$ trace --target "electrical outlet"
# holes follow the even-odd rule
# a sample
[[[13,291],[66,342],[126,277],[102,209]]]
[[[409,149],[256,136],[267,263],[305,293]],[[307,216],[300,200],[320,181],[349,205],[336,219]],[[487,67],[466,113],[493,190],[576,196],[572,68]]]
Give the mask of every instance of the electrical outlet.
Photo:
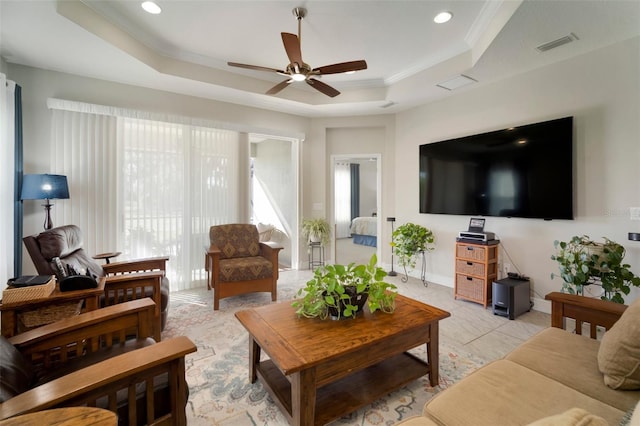
[[[508,263],[504,263],[503,266],[504,274],[507,275],[510,271],[511,273],[511,265]]]
[[[640,222],[640,207],[630,207],[630,219],[633,220],[639,220]]]

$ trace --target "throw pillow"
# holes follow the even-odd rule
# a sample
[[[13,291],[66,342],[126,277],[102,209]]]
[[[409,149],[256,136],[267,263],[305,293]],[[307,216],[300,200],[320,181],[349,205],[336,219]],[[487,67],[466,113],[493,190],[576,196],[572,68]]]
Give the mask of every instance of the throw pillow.
[[[596,415],[592,414],[581,408],[572,408],[559,414],[546,417],[529,424],[529,426],[609,426],[606,420]]]
[[[631,390],[640,388],[640,299],[636,299],[625,311],[613,327],[604,334],[598,353],[598,365],[600,372],[604,374],[604,381],[606,385],[613,389]]]

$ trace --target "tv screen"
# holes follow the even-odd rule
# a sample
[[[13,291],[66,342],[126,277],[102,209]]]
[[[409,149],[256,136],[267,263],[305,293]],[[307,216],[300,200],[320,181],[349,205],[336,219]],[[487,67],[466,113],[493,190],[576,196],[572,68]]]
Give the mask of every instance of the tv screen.
[[[465,137],[420,145],[420,173],[420,213],[554,219],[573,219],[573,116]]]

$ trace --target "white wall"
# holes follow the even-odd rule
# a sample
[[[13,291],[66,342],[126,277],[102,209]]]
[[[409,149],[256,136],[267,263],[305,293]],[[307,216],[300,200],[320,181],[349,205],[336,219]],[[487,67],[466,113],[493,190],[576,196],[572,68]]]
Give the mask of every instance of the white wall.
[[[365,160],[357,161],[360,165],[359,171],[360,175],[360,216],[371,216],[377,210],[377,165],[375,161]]]
[[[631,264],[634,273],[640,274],[640,243],[628,241],[627,232],[640,232],[640,222],[630,220],[630,207],[640,207],[640,37],[610,47],[488,85],[469,89],[439,101],[398,114],[396,123],[395,172],[395,207],[398,225],[409,221],[422,224],[432,229],[437,237],[436,250],[428,255],[428,278],[444,285],[453,286],[455,236],[467,228],[469,217],[419,214],[418,199],[418,148],[421,144],[567,116],[574,116],[575,169],[575,221],[547,221],[512,218],[487,218],[485,230],[495,232],[501,240],[501,262],[508,262],[520,272],[531,277],[536,299],[551,291],[559,291],[562,282],[557,278],[551,281],[550,274],[558,269],[550,257],[554,251],[553,240],[568,240],[571,236],[585,234],[595,238],[608,237],[627,247],[626,261]],[[546,303],[536,300],[539,309],[548,309]],[[635,290],[631,298],[638,297]]]

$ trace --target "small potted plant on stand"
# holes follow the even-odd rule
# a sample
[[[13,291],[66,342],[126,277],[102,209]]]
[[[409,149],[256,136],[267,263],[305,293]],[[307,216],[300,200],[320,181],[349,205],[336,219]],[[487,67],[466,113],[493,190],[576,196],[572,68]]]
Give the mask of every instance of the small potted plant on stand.
[[[584,285],[600,285],[603,291],[601,299],[620,303],[624,303],[623,295],[629,295],[632,286],[640,287],[640,277],[635,276],[630,270],[630,265],[623,262],[626,252],[623,246],[605,237],[603,242],[594,242],[587,235],[572,237],[568,242],[562,241],[555,241],[556,253],[550,258],[557,262],[560,272],[559,277],[563,280],[562,291],[572,294],[584,295]],[[556,275],[552,273],[550,278],[554,279]]]
[[[298,298],[293,301],[292,306],[297,308],[296,313],[307,318],[334,319],[355,318],[357,313],[362,311],[365,302],[372,313],[378,310],[391,314],[395,309],[396,285],[382,281],[387,274],[382,268],[376,266],[377,258],[375,254],[370,259],[369,264],[327,265],[316,269],[313,278],[307,282],[305,287],[301,288],[297,294]]]
[[[393,232],[391,244],[393,248],[393,252],[398,258],[398,262],[404,269],[406,275],[400,279],[404,282],[408,282],[408,277],[407,268],[412,269],[415,267],[418,254],[422,254],[422,267],[421,280],[426,287],[427,283],[425,276],[426,272],[425,257],[425,252],[435,249],[433,245],[435,238],[432,231],[423,226],[412,223],[405,223],[399,227]]]
[[[323,218],[316,218],[314,219],[303,219],[302,224],[302,236],[309,243],[320,243],[323,247],[329,243],[331,233],[329,223]]]

